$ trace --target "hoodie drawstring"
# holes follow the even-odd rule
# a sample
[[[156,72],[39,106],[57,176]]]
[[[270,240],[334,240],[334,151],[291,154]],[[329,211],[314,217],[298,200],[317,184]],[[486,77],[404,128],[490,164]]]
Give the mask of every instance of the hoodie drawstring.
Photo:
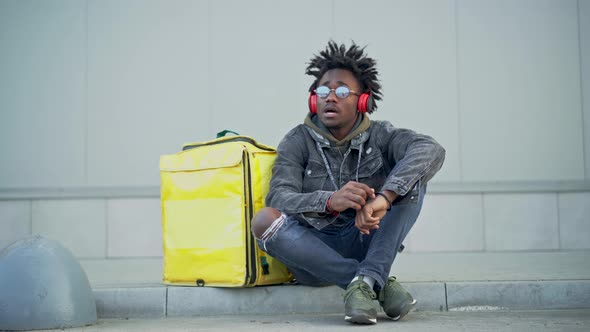
[[[325,167],[332,182],[335,188],[335,191],[339,190],[339,188],[337,185],[334,177],[329,164],[321,146],[319,142],[316,142],[316,145],[322,157]]]
[[[361,143],[359,147],[359,152],[357,164],[356,173],[356,182],[359,182],[359,171],[361,160],[361,158],[363,150],[363,146]]]
[[[322,157],[324,164],[325,167],[327,171],[331,181],[334,186],[336,191],[340,189],[339,188],[336,182],[325,154],[319,142],[316,142],[316,145]],[[355,175],[356,182],[359,182],[359,172],[360,166],[363,150],[363,146],[364,145],[360,144],[359,149],[359,153],[357,162],[356,173],[356,177]]]

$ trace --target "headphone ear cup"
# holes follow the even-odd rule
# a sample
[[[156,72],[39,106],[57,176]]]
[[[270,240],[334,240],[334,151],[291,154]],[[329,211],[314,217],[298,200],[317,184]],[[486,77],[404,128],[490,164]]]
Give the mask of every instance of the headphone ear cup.
[[[359,112],[364,113],[368,111],[370,109],[368,103],[369,105],[370,102],[372,107],[373,102],[368,100],[372,98],[371,97],[368,93],[364,93],[359,96],[359,100],[357,106],[357,110],[358,108]]]
[[[373,98],[372,94],[369,94],[369,97],[367,98],[366,105],[366,112],[371,113],[373,110]]]
[[[313,93],[310,93],[310,95],[308,99],[308,104],[310,112],[315,114],[316,112],[317,114],[317,95]]]
[[[357,108],[359,112],[364,113],[372,110],[373,104],[373,99],[371,94],[364,93],[359,96]]]

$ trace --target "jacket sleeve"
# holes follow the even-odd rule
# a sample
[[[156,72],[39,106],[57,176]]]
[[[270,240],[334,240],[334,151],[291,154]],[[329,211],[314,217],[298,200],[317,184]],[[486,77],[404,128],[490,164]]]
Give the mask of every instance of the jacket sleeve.
[[[302,193],[304,171],[308,156],[307,148],[301,137],[302,131],[295,128],[285,136],[278,146],[278,153],[273,168],[269,192],[266,198],[266,205],[278,209],[286,214],[311,213],[325,213],[326,201],[333,192],[317,190],[313,192],[306,193]]]
[[[441,168],[445,158],[445,149],[430,136],[420,134],[408,129],[399,129],[394,127],[391,123],[383,122],[384,130],[383,140],[384,147],[387,152],[387,157],[394,166],[383,185],[382,190],[388,190],[396,192],[399,196],[406,196],[410,191],[417,192],[416,185],[422,186],[426,184]],[[402,198],[397,202],[401,204],[406,200]]]

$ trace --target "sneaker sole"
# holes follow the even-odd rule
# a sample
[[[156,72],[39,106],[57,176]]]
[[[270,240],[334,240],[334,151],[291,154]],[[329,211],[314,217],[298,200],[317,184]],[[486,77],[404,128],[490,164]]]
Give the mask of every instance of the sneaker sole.
[[[376,324],[378,319],[374,318],[370,318],[366,316],[362,315],[358,315],[354,316],[345,316],[345,321],[352,323],[359,324]]]
[[[399,315],[395,317],[391,317],[391,318],[393,321],[397,321],[399,320],[409,313],[415,306],[417,302],[416,298],[415,300],[414,298],[413,301],[409,303],[408,303],[403,307],[401,312],[400,315]]]

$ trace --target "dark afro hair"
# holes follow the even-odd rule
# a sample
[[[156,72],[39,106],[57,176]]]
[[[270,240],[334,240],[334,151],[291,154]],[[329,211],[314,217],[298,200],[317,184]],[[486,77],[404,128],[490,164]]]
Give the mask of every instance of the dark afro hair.
[[[373,107],[368,113],[375,111],[377,107],[376,101],[381,100],[381,85],[377,77],[376,61],[364,54],[364,47],[360,47],[353,42],[351,46],[347,49],[344,44],[338,45],[331,40],[325,50],[321,51],[318,55],[314,55],[306,69],[306,74],[316,77],[309,90],[310,93],[317,88],[319,80],[328,71],[332,69],[343,69],[351,71],[359,82],[363,93],[372,93],[373,100]]]

